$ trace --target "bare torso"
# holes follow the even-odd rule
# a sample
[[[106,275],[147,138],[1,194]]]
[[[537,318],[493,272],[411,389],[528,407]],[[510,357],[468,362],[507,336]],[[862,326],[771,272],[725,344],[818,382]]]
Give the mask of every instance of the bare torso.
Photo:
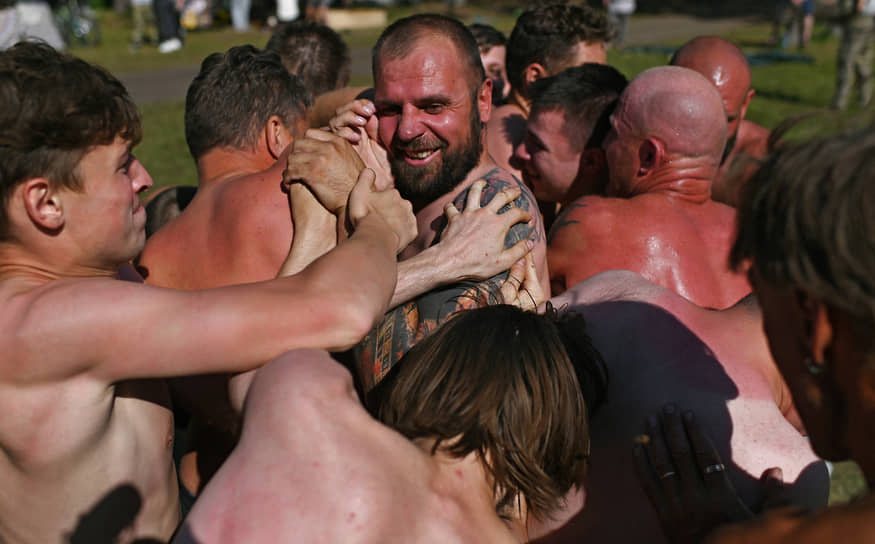
[[[592,420],[592,468],[586,481],[586,503],[582,513],[554,535],[555,541],[632,542],[655,542],[661,533],[657,518],[637,478],[632,452],[633,437],[645,431],[645,419],[672,401],[681,409],[692,409],[718,449],[737,490],[748,505],[758,504],[758,479],[766,468],[781,466],[785,481],[793,484],[792,495],[797,504],[812,507],[825,505],[830,481],[823,463],[813,454],[806,439],[788,420],[798,421],[785,387],[770,358],[757,307],[749,302],[721,312],[702,309],[627,272],[610,272],[589,280],[553,300],[557,308],[565,304],[581,309],[588,321],[588,332],[607,363],[610,382],[605,404]]]
[[[183,289],[202,289],[240,283],[247,283],[274,278],[287,255],[293,238],[292,222],[287,195],[280,189],[285,161],[279,161],[270,169],[201,187],[183,214],[166,225],[149,239],[140,259],[148,284]]]
[[[548,254],[549,267],[554,294],[563,287],[567,288],[599,272],[618,269],[635,271],[650,281],[674,292],[703,307],[727,308],[752,291],[745,277],[728,269],[727,260],[735,225],[735,211],[730,207],[711,201],[691,202],[663,193],[646,193],[626,199],[594,197],[584,197],[565,208],[551,230]]]
[[[242,438],[233,453],[203,492],[174,543],[303,542],[405,542],[459,543],[464,542],[517,542],[509,529],[497,518],[490,493],[477,482],[476,467],[469,465],[443,471],[440,462],[399,434],[372,419],[357,400],[350,374],[323,352],[299,351],[289,353],[258,371],[246,401]],[[271,474],[270,478],[253,477],[253,474]]]
[[[733,206],[738,206],[744,185],[758,171],[758,161],[764,159],[768,153],[769,130],[750,121],[742,120],[738,128],[737,139],[733,150],[721,166],[712,186],[712,199]]]
[[[0,541],[9,543],[102,542],[114,541],[128,543],[138,538],[169,539],[180,519],[175,472],[172,461],[173,421],[166,384],[160,379],[112,383],[84,372],[77,375],[46,375],[40,367],[48,351],[65,349],[47,339],[43,347],[46,353],[17,349],[22,345],[12,337],[32,305],[51,296],[58,283],[41,285],[8,279],[0,284],[0,342],[4,347],[4,361],[0,375],[0,411],[8,416],[0,419]],[[92,280],[66,280],[84,284]]]
[[[489,280],[448,285],[428,292],[391,310],[380,325],[368,334],[357,349],[356,363],[360,378],[366,389],[370,389],[414,344],[439,326],[445,318],[461,309],[478,305],[475,296],[487,291],[484,285],[495,279],[506,277],[506,271]],[[475,168],[464,182],[451,192],[417,212],[419,235],[403,254],[402,258],[409,258],[437,241],[446,224],[443,212],[445,204],[452,201],[460,210],[464,205],[468,189],[478,178],[487,181],[480,200],[484,204],[489,202],[498,192],[511,187],[519,187],[523,193],[514,201],[514,205],[531,212],[536,216],[531,225],[522,222],[511,227],[505,239],[505,247],[510,247],[519,240],[530,238],[536,243],[532,250],[544,292],[548,292],[547,277],[546,237],[542,223],[534,212],[538,208],[534,196],[520,181],[490,161]]]

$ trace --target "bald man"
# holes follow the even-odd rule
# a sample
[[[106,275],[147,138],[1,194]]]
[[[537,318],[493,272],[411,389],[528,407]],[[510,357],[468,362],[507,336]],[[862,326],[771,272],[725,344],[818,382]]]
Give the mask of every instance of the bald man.
[[[712,183],[712,199],[737,207],[743,185],[756,171],[756,159],[763,159],[768,153],[769,130],[745,119],[748,106],[755,93],[751,86],[751,72],[746,57],[738,47],[723,38],[710,36],[694,38],[682,46],[671,59],[670,64],[691,69],[700,73],[712,82],[720,94],[724,104],[728,125],[728,137],[720,168]]]
[[[628,271],[611,271],[594,276],[552,299],[553,306],[581,311],[587,320],[586,332],[603,357],[610,377],[606,401],[592,419],[592,468],[584,483],[585,505],[580,513],[540,543],[589,542],[665,542],[655,512],[647,508],[648,499],[637,478],[632,446],[633,438],[646,430],[646,418],[670,402],[694,410],[700,425],[709,433],[724,462],[727,475],[749,508],[759,504],[759,476],[768,468],[781,467],[790,502],[813,510],[825,506],[830,483],[825,464],[813,453],[787,387],[771,357],[763,329],[761,310],[752,296],[723,311],[706,310]],[[580,508],[580,496],[570,499],[569,510]],[[549,531],[547,527],[535,528],[536,536]],[[664,473],[668,484],[676,474]],[[556,516],[560,524],[569,514]]]
[[[710,199],[712,181],[717,172],[726,141],[727,129],[722,98],[708,80],[694,71],[677,67],[659,67],[645,71],[630,82],[610,119],[611,127],[603,144],[609,171],[607,197],[585,197],[566,207],[554,226],[551,238],[551,278],[564,277],[566,288],[600,272],[615,269],[631,270],[701,306],[712,308],[730,307],[751,291],[745,277],[729,270],[726,263],[735,221],[735,209]],[[563,287],[554,282],[554,289]]]

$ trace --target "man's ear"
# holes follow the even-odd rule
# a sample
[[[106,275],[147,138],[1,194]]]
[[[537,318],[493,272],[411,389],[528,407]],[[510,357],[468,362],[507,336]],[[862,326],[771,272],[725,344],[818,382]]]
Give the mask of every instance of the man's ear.
[[[755,90],[750,88],[747,93],[744,101],[740,110],[739,117],[739,121],[743,121],[745,118],[747,109],[751,101],[755,94]]]
[[[487,77],[482,83],[478,91],[477,98],[477,106],[479,111],[481,122],[485,124],[489,121],[491,114],[492,103],[493,83],[492,79]]]
[[[525,67],[523,74],[523,80],[527,88],[531,86],[531,84],[538,80],[549,76],[549,72],[544,66],[539,63],[531,63]]]
[[[833,330],[834,323],[827,306],[822,302],[815,299],[800,289],[796,288],[793,293],[797,306],[796,311],[800,312],[803,325],[803,341],[814,362],[821,362],[827,360],[827,353],[832,346],[834,337]]]
[[[266,148],[268,152],[274,159],[278,159],[282,153],[289,145],[293,143],[294,139],[291,133],[279,116],[273,115],[268,120],[264,127]]]
[[[657,168],[662,162],[664,155],[664,149],[661,142],[652,138],[648,138],[641,141],[638,152],[639,165],[638,176],[644,175]]]
[[[53,187],[46,178],[35,178],[26,181],[22,184],[21,193],[27,215],[36,226],[42,230],[52,232],[56,232],[62,228],[65,222],[62,203],[62,193]]]

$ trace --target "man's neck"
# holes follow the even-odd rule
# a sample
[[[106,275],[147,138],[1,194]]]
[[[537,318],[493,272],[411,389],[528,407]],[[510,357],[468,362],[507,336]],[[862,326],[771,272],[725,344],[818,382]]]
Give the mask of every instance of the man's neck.
[[[408,258],[419,253],[431,245],[443,224],[441,220],[444,215],[445,206],[454,200],[458,195],[469,187],[475,182],[497,166],[488,154],[484,148],[477,165],[469,173],[462,182],[457,185],[454,189],[435,200],[420,207],[414,207],[417,223],[418,235],[402,254],[402,258]]]
[[[218,184],[224,181],[263,171],[274,165],[277,160],[264,150],[258,149],[251,151],[236,149],[213,149],[204,154],[197,160],[198,178],[199,189],[207,188]]]
[[[610,196],[617,196],[628,198],[649,193],[661,193],[694,203],[702,203],[711,201],[711,194],[712,180],[716,173],[716,167],[712,164],[706,163],[700,158],[677,157],[669,160],[659,168],[654,170],[646,179],[635,180],[635,185],[618,188],[614,187],[609,188]]]
[[[41,284],[60,279],[104,277],[117,277],[119,269],[124,263],[103,267],[86,266],[76,262],[71,256],[67,257],[50,248],[45,250],[38,249],[34,250],[15,242],[2,242],[0,246],[0,281],[14,279],[34,284]]]

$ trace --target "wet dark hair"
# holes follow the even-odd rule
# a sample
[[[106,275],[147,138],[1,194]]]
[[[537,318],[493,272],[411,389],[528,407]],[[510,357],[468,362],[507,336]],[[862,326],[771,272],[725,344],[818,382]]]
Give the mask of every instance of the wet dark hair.
[[[410,350],[368,396],[368,405],[381,421],[411,439],[422,438],[436,439],[433,451],[441,450],[460,458],[476,451],[491,476],[498,514],[525,500],[530,513],[539,519],[549,518],[571,487],[581,484],[587,467],[590,445],[588,418],[603,398],[608,379],[603,361],[586,334],[583,316],[577,313],[559,313],[551,309],[544,316],[511,306],[499,305],[460,312]]]
[[[226,53],[212,53],[203,62],[199,73],[193,80],[187,92],[185,110],[185,136],[192,156],[197,159],[212,148],[252,149],[256,144],[258,134],[272,115],[280,116],[287,128],[292,129],[297,120],[306,115],[306,110],[312,103],[310,94],[296,77],[288,73],[277,52],[260,50],[250,45],[231,47]]]
[[[609,118],[620,96],[628,83],[626,77],[613,67],[595,63],[586,63],[581,66],[568,68],[557,75],[535,81],[530,92],[532,98],[531,115],[541,111],[559,111],[563,113],[564,122],[563,131],[576,153],[588,148],[599,148],[610,127]],[[581,127],[592,127],[592,131],[583,131]]]
[[[434,14],[418,14],[398,20],[383,31],[372,51],[372,65],[374,81],[376,85],[381,61],[385,59],[396,59],[404,57],[422,39],[433,37],[448,39],[456,48],[468,79],[471,95],[475,96],[486,77],[477,44],[471,32],[459,21],[442,15]]]
[[[524,93],[523,74],[526,67],[533,63],[539,63],[552,73],[557,73],[570,64],[576,46],[581,42],[593,43],[609,41],[611,36],[606,17],[603,13],[584,6],[560,4],[546,4],[524,12],[518,19],[508,40],[506,62],[509,84],[519,92]]]
[[[325,25],[309,21],[298,20],[278,26],[265,46],[266,50],[277,51],[289,72],[298,76],[304,86],[314,97],[329,91],[345,87],[349,81],[351,60],[349,48],[338,33]]]
[[[503,33],[489,25],[478,23],[474,23],[467,26],[474,37],[479,49],[482,54],[488,53],[493,47],[506,45],[507,40]]]
[[[77,166],[84,155],[95,146],[111,144],[118,136],[134,145],[140,141],[142,132],[139,115],[124,86],[106,70],[67,54],[61,53],[43,42],[21,42],[0,53],[0,175],[0,240],[10,239],[7,209],[9,199],[16,186],[29,179],[44,177],[55,186],[81,191],[83,181],[77,176]]]

